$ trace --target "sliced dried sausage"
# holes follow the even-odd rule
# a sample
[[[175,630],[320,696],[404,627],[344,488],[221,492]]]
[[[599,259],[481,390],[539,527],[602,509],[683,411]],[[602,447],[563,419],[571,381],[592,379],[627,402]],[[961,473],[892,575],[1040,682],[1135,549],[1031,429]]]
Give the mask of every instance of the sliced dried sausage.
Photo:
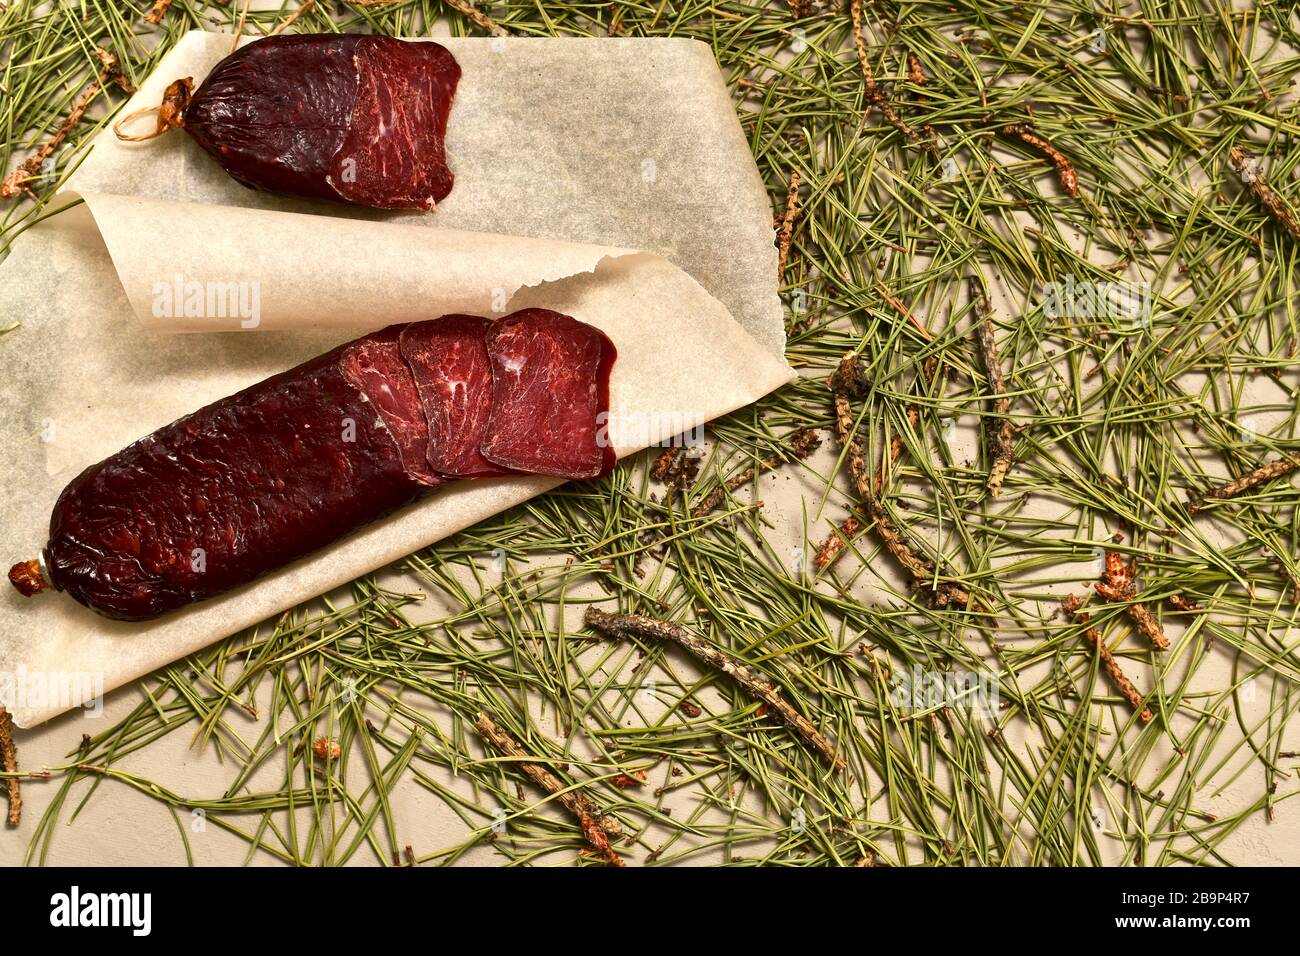
[[[604,439],[609,408],[609,376],[616,354],[615,346],[600,330],[562,314],[542,309],[525,309],[493,323],[485,338],[494,381],[491,411],[481,450],[486,459],[506,468],[573,479],[598,477],[613,469],[616,456],[610,442]]]
[[[430,466],[442,475],[454,477],[486,477],[508,474],[512,471],[485,459],[480,450],[490,411],[493,391],[491,370],[485,338],[492,321],[479,316],[449,315],[436,320],[408,325],[401,334],[401,352],[414,373],[428,425],[429,437],[427,456]]]
[[[374,377],[396,335],[387,330],[358,340],[212,404],[161,429],[81,473],[65,489],[54,506],[45,561],[50,583],[101,614],[121,620],[143,620],[255,579],[411,501],[439,482],[422,460],[428,434],[415,424],[423,419],[413,385],[383,394]],[[418,444],[420,467],[410,467],[402,447]]]
[[[437,43],[404,41],[382,36],[309,34],[270,36],[244,46],[220,62],[191,96],[188,80],[169,87],[160,123],[182,127],[236,179],[253,188],[390,209],[431,209],[451,191],[453,181],[444,150],[445,128],[461,70],[450,53]]]

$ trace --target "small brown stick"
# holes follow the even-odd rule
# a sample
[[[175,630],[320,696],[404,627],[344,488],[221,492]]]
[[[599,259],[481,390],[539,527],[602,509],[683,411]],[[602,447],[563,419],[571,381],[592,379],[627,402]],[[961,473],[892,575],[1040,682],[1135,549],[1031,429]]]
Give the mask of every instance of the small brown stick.
[[[12,733],[12,717],[5,708],[0,707],[0,760],[6,773],[18,774],[17,752]],[[16,827],[20,824],[22,803],[19,780],[17,777],[7,777],[6,782],[8,805],[7,823],[9,827]]]
[[[613,615],[590,606],[583,617],[587,626],[615,637],[626,638],[633,635],[675,643],[706,664],[728,675],[780,717],[792,730],[829,761],[837,771],[847,766],[845,760],[838,756],[829,741],[801,714],[780,695],[773,684],[763,675],[755,673],[739,661],[715,647],[704,639],[676,625],[636,615]]]
[[[818,571],[822,571],[836,561],[843,552],[848,542],[865,529],[858,516],[850,514],[841,523],[838,529],[832,531],[819,547],[815,556],[815,566]],[[846,435],[852,424],[852,412],[846,396],[836,393],[837,433]],[[888,459],[888,468],[892,469],[900,459],[904,446],[902,435],[896,433],[891,438]],[[873,481],[874,492],[878,497],[883,491],[887,467],[884,460],[876,470]],[[919,407],[913,402],[907,407],[906,416],[910,426],[915,427],[919,419]],[[937,366],[937,358],[932,356],[926,363],[927,377],[932,378]],[[857,457],[857,469],[861,469],[861,445],[857,442],[851,451]],[[854,462],[850,461],[850,471],[854,470]],[[846,443],[841,438],[841,448]]]
[[[958,585],[946,582],[935,585],[936,568],[914,550],[900,530],[895,526],[882,505],[866,469],[862,436],[853,431],[852,402],[864,396],[866,387],[858,357],[850,354],[845,356],[830,382],[835,398],[837,440],[846,450],[850,476],[855,491],[862,504],[863,511],[886,549],[909,574],[913,589],[929,591],[935,604],[940,607],[953,604],[969,608],[972,602],[970,594]],[[937,372],[938,364],[936,360],[930,374]]]
[[[1018,139],[1041,152],[1051,160],[1055,167],[1062,186],[1070,196],[1077,197],[1079,188],[1077,173],[1073,164],[1063,153],[1047,140],[1035,132],[1033,126],[1027,122],[1002,126],[1001,133],[1005,136]]]
[[[507,32],[498,23],[467,0],[442,0],[452,9],[457,10],[473,21],[474,25],[487,33],[500,35]],[[383,3],[394,3],[395,0],[383,0]]]
[[[1118,602],[1133,601],[1125,609],[1141,632],[1157,650],[1166,650],[1169,646],[1169,641],[1156,619],[1144,605],[1136,602],[1137,586],[1134,577],[1137,562],[1126,563],[1118,553],[1106,552],[1102,583],[1096,584],[1094,589],[1109,601]]]
[[[608,838],[619,838],[623,833],[621,825],[614,819],[603,814],[598,806],[585,795],[568,789],[564,782],[544,766],[526,759],[529,755],[518,741],[495,724],[488,714],[481,712],[476,717],[475,727],[479,734],[507,756],[524,759],[516,766],[544,791],[554,796],[579,821],[585,838],[595,852],[612,865],[627,866],[609,845]]]
[[[1177,610],[1188,613],[1198,611],[1202,608],[1196,601],[1174,593],[1167,598],[1169,604]]]
[[[989,303],[982,283],[973,277],[970,281],[970,292],[976,321],[975,326],[983,362],[993,397],[992,408],[995,421],[985,423],[984,429],[987,448],[991,463],[986,486],[993,498],[998,496],[1014,459],[1014,430],[1009,414],[1011,402],[1007,396],[1005,380],[996,344]]]
[[[847,544],[863,530],[862,522],[854,515],[850,514],[841,523],[822,543],[817,550],[814,559],[816,571],[823,571],[837,560],[846,548]]]
[[[671,502],[678,495],[690,487],[698,477],[701,462],[701,458],[686,446],[670,446],[664,450],[656,460],[651,473],[654,479],[664,484],[666,488],[665,503]]]
[[[919,144],[923,141],[921,135],[904,120],[894,108],[887,95],[879,88],[869,62],[862,25],[862,0],[850,0],[850,10],[853,28],[855,50],[863,74],[866,99],[869,104],[877,108],[891,125],[900,131],[909,141]]]
[[[1233,167],[1246,183],[1259,202],[1281,226],[1294,236],[1300,239],[1300,226],[1290,206],[1270,185],[1264,175],[1260,172],[1254,159],[1239,147],[1233,147],[1230,152],[1230,161]]]
[[[1142,697],[1132,683],[1124,674],[1117,660],[1106,644],[1102,636],[1095,628],[1085,626],[1085,637],[1098,652],[1103,665],[1115,686],[1128,701],[1144,723],[1152,720],[1153,716],[1150,710],[1143,705]],[[1089,615],[1084,611],[1076,615],[1079,622],[1088,625]]]
[[[1238,496],[1263,483],[1291,473],[1300,467],[1300,458],[1287,457],[1270,462],[1239,478],[1235,479],[1203,493],[1189,495],[1188,512],[1193,515],[1201,511],[1209,501],[1229,499]]]
[[[921,86],[926,85],[926,78],[922,68],[921,62],[915,53],[909,50],[907,54],[907,60],[909,69],[908,76],[909,80],[916,85]]]
[[[304,14],[314,6],[316,0],[307,0],[302,5],[286,18],[271,31],[269,35],[277,35],[283,32],[300,18]]]
[[[750,482],[759,474],[769,471],[789,462],[806,459],[810,455],[821,445],[821,439],[814,428],[800,428],[787,437],[785,450],[760,461],[715,489],[691,510],[691,518],[699,518],[714,510],[724,499],[727,493],[732,492]]]
[[[797,19],[802,19],[811,16],[813,12],[813,6],[811,0],[787,0],[788,7],[792,16]]]
[[[0,185],[0,199],[11,199],[25,191],[30,192],[27,182],[36,177],[45,161],[59,148],[79,123],[97,95],[110,84],[115,83],[126,92],[134,92],[134,86],[121,70],[117,56],[97,46],[96,53],[102,65],[97,78],[89,84],[77,98],[72,108],[51,137],[31,156],[20,164]]]
[[[778,285],[783,283],[793,232],[793,226],[799,211],[799,195],[800,175],[796,169],[791,174],[786,206],[778,233]]]
[[[877,283],[876,290],[888,304],[915,327],[927,341],[932,339],[931,334],[911,312],[906,305],[881,284]]]
[[[850,10],[852,22],[856,54],[864,77],[865,86],[869,97],[875,94],[876,84],[868,58],[862,26],[861,0],[850,0]]]
[[[144,21],[156,25],[160,24],[168,11],[174,0],[156,0],[153,6],[143,17]]]

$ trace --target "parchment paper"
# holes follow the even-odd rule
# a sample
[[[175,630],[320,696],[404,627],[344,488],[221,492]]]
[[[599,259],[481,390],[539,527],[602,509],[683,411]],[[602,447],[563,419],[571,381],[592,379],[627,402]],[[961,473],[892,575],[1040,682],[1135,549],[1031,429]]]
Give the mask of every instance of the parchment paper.
[[[101,134],[67,189],[87,202],[28,231],[0,267],[0,316],[23,325],[0,337],[7,380],[0,417],[0,442],[11,462],[0,520],[9,563],[33,556],[46,540],[50,510],[59,492],[81,469],[179,416],[373,327],[457,311],[487,314],[539,304],[602,327],[620,349],[611,385],[611,433],[622,456],[753,401],[794,377],[785,361],[770,206],[712,55],[703,43],[674,40],[448,39],[463,72],[447,135],[456,188],[432,215],[379,213],[256,193],[236,184],[181,132],[137,146]],[[56,593],[25,600],[9,589],[0,601],[0,696],[20,727],[34,724],[558,485],[552,478],[457,482],[396,515],[249,586],[143,625],[109,622]],[[260,311],[248,334],[170,335],[171,331],[241,330],[240,317],[158,315],[158,289],[175,281],[256,284]],[[122,113],[157,102],[165,85],[181,75],[201,79],[229,48],[230,37],[196,32],[183,37]]]

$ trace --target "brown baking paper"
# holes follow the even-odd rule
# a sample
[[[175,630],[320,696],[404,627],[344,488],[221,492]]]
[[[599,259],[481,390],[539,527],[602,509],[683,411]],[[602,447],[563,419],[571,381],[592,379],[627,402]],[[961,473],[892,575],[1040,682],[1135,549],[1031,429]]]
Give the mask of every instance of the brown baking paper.
[[[682,40],[447,39],[463,71],[447,134],[455,189],[433,214],[390,214],[260,194],[237,185],[181,132],[138,145],[101,134],[66,189],[86,201],[24,233],[0,269],[0,316],[22,326],[0,337],[7,379],[0,434],[11,465],[0,520],[9,563],[34,556],[46,539],[50,511],[60,491],[81,469],[171,420],[374,327],[456,311],[493,314],[533,305],[564,311],[605,330],[620,350],[611,383],[610,434],[621,457],[753,401],[788,381],[769,202],[711,53],[704,44]],[[28,600],[9,590],[0,601],[0,699],[28,727],[558,485],[554,479],[527,477],[454,483],[408,509],[244,588],[148,623],[111,623],[56,592]],[[183,38],[122,112],[157,103],[166,84],[180,76],[202,77],[229,50],[230,36],[194,32]],[[197,288],[233,306],[185,313],[185,292]],[[257,334],[173,335],[220,330]]]

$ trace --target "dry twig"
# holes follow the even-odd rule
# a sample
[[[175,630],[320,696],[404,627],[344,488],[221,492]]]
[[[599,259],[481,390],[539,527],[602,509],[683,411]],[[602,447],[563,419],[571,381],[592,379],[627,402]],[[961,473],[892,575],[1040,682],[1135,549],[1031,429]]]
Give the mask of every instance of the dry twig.
[[[1295,237],[1300,238],[1300,224],[1287,201],[1272,188],[1267,179],[1259,170],[1256,161],[1239,147],[1233,147],[1230,152],[1230,162],[1259,202],[1281,226]]]
[[[1047,156],[1055,166],[1061,185],[1071,197],[1077,197],[1079,189],[1078,176],[1073,164],[1064,154],[1045,138],[1035,132],[1033,126],[1026,122],[1002,127],[1001,132],[1005,137],[1018,139]]]
[[[606,816],[592,800],[583,794],[570,790],[561,779],[541,764],[528,759],[529,755],[518,741],[495,724],[488,714],[481,712],[477,715],[475,726],[481,736],[499,750],[511,757],[521,758],[518,768],[542,789],[553,796],[578,819],[585,838],[596,854],[614,866],[627,866],[609,844],[609,838],[617,838],[623,834],[622,827],[611,817]]]
[[[18,772],[17,752],[12,733],[12,716],[4,707],[0,707],[0,762],[7,773],[14,774]],[[11,827],[17,827],[21,820],[22,801],[19,781],[17,777],[11,776],[6,779],[8,806],[7,824]]]
[[[97,78],[89,84],[77,98],[72,108],[53,135],[31,156],[21,163],[0,185],[0,199],[10,199],[30,190],[26,183],[37,176],[46,160],[54,154],[80,122],[86,111],[99,93],[109,85],[115,83],[126,92],[135,92],[130,80],[121,72],[117,56],[97,46],[96,53],[102,66]]]
[[[796,169],[791,174],[786,206],[778,233],[778,284],[783,283],[793,232],[793,226],[799,211],[799,195],[800,175]]]
[[[996,497],[1000,494],[1005,478],[1014,460],[1014,429],[1009,416],[1010,400],[1006,394],[1005,380],[996,344],[989,303],[982,283],[973,277],[970,282],[970,291],[975,317],[975,329],[993,400],[992,404],[993,420],[984,422],[984,434],[991,464],[987,484],[991,496]]]
[[[1230,499],[1242,494],[1263,483],[1289,474],[1300,467],[1300,458],[1287,457],[1270,462],[1238,478],[1223,484],[1203,493],[1196,493],[1189,495],[1188,512],[1193,515],[1201,511],[1209,501]]]
[[[1149,610],[1143,605],[1135,601],[1137,590],[1135,579],[1136,561],[1126,564],[1121,555],[1108,551],[1105,556],[1105,566],[1102,582],[1095,585],[1095,590],[1109,601],[1118,602],[1132,601],[1126,609],[1142,634],[1160,651],[1169,648],[1169,642],[1161,627]]]
[[[698,519],[716,508],[729,493],[752,481],[757,475],[774,469],[789,462],[806,459],[821,445],[821,439],[814,428],[800,428],[788,435],[783,451],[765,458],[715,489],[692,509],[691,516]]]
[[[745,665],[702,638],[676,625],[637,615],[614,615],[592,607],[585,612],[584,622],[587,626],[612,636],[625,638],[633,635],[675,643],[706,664],[724,672],[774,712],[799,736],[820,753],[838,770],[845,768],[845,761],[837,755],[833,746],[811,723],[781,696],[773,684],[763,675],[753,672]]]
[[[1101,634],[1094,628],[1088,626],[1089,616],[1086,612],[1077,614],[1077,619],[1085,625],[1085,637],[1097,651],[1104,667],[1113,683],[1130,704],[1143,722],[1149,722],[1153,717],[1152,712],[1142,703],[1142,697],[1136,688],[1123,672],[1117,660],[1106,644]]]

